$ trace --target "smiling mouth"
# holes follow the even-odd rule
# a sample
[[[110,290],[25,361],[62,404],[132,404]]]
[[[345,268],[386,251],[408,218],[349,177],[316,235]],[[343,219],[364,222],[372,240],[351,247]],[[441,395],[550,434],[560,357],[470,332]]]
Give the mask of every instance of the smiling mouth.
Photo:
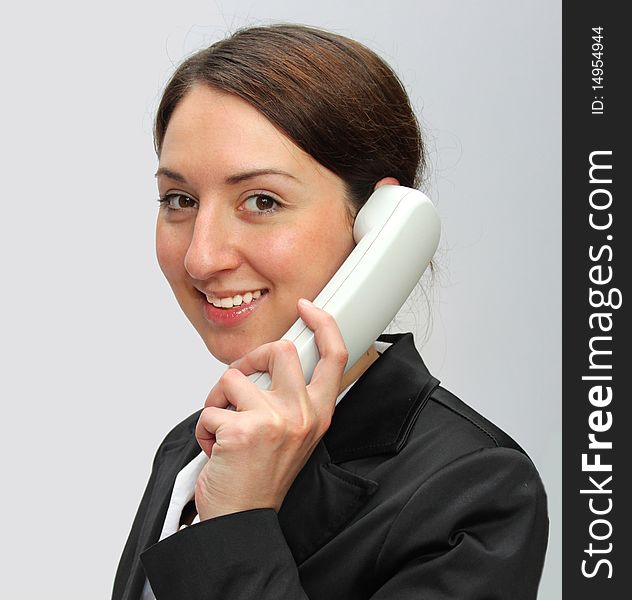
[[[210,304],[214,307],[219,309],[228,310],[236,308],[243,308],[253,303],[268,292],[268,290],[264,288],[245,292],[243,293],[221,298],[213,295],[203,294],[208,304]]]

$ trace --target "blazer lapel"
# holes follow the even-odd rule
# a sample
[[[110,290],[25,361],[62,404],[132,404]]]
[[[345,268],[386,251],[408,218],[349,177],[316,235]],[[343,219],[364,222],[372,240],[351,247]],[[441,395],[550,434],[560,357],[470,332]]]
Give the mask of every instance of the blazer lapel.
[[[315,551],[336,535],[351,519],[377,489],[378,483],[347,471],[332,463],[324,444],[321,440],[291,487],[278,514],[279,522],[285,538],[298,566]]]
[[[162,449],[152,477],[153,483],[147,505],[144,515],[141,515],[142,504],[137,517],[142,520],[138,524],[138,534],[134,537],[132,533],[124,551],[128,558],[126,563],[120,566],[127,569],[127,581],[120,600],[137,600],[140,596],[145,580],[145,573],[140,562],[140,553],[150,546],[158,541],[164,522],[175,480],[179,471],[195,457],[199,454],[200,448],[194,435],[194,430],[200,411],[188,418],[191,423],[189,427],[185,427],[185,434],[182,438],[174,440]],[[117,573],[117,582],[120,578],[125,577],[125,573]],[[113,600],[119,597],[116,593],[116,581]],[[135,521],[133,528],[137,526]]]
[[[346,469],[341,463],[371,456],[397,454],[404,446],[413,425],[439,381],[430,375],[415,348],[412,334],[382,335],[379,340],[394,342],[355,384],[336,408],[330,428],[292,485],[278,514],[280,525],[298,566],[341,531],[366,504],[379,487],[378,483],[359,473],[357,468],[353,471]]]

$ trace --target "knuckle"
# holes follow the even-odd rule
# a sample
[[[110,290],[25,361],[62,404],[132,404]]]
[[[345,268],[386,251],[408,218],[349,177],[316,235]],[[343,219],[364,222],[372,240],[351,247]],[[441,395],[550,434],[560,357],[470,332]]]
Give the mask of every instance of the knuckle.
[[[344,367],[347,363],[349,357],[349,353],[346,347],[343,346],[333,352],[333,358],[336,363],[337,364]]]
[[[205,406],[205,409],[214,406],[217,400],[217,391],[216,386],[214,386],[207,396],[204,406]]]
[[[332,419],[332,414],[328,412],[321,417],[319,424],[319,437],[322,437],[328,430],[331,425]]]
[[[295,418],[291,416],[270,412],[266,416],[261,418],[258,423],[258,436],[263,439],[278,447],[299,445],[310,435],[312,428],[311,421],[300,417]]]
[[[323,310],[322,313],[322,317],[321,317],[324,324],[328,326],[335,326],[337,329],[337,324],[333,315]]]
[[[268,415],[267,417],[260,420],[258,424],[258,437],[270,442],[274,445],[281,445],[287,437],[288,428],[286,422],[282,419],[273,415]]]
[[[307,438],[308,438],[312,431],[311,424],[304,420],[294,424],[288,433],[291,439],[296,442],[301,442]]]
[[[338,327],[337,323],[333,314],[328,312],[325,312],[326,317],[330,323],[336,326],[336,328]]]
[[[276,436],[281,437],[285,436],[288,429],[288,424],[285,418],[278,414],[271,411],[263,422],[263,431],[264,435],[269,432]]]
[[[315,416],[311,411],[307,413],[303,413],[293,422],[289,434],[292,439],[297,442],[302,442],[307,439],[312,437],[314,433],[318,428],[318,422]]]
[[[235,368],[228,368],[225,373],[224,375],[230,379],[230,380],[234,380],[240,378],[242,374],[240,373],[242,372]]]
[[[205,407],[202,411],[198,420],[199,423],[208,425],[210,418],[211,415],[213,411],[213,407]]]
[[[233,368],[229,368],[224,372],[220,378],[220,382],[223,384],[229,384],[236,381],[240,375],[240,371]]]
[[[239,423],[236,423],[231,427],[230,434],[231,445],[238,447],[243,447],[248,445],[252,437],[252,434],[249,428]]]
[[[295,355],[297,352],[296,347],[292,341],[288,340],[280,340],[275,343],[275,351],[280,354],[288,356]]]
[[[257,420],[257,430],[263,432],[269,430],[273,430],[278,429],[280,424],[280,420],[274,413],[270,411],[266,411],[259,416]]]

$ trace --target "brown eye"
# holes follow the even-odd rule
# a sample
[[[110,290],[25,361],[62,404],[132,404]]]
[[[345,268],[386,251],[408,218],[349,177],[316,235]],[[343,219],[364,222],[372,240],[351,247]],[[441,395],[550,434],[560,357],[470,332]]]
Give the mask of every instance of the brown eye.
[[[182,195],[178,195],[177,198],[177,203],[179,208],[186,208],[193,207],[195,203],[195,201],[189,197],[187,196]]]
[[[197,201],[185,194],[173,193],[171,194],[167,194],[161,199],[161,203],[171,210],[184,210],[194,208],[197,206]]]
[[[259,210],[268,210],[274,207],[274,200],[268,197],[264,196],[257,196],[256,205]]]
[[[279,204],[275,199],[268,195],[264,194],[256,194],[247,198],[244,204],[244,210],[250,212],[262,214],[274,212],[279,209]]]

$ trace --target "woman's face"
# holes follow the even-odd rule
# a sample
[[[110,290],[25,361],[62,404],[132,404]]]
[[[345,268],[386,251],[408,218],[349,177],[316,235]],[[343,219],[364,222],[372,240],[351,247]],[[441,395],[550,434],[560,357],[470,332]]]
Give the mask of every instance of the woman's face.
[[[196,85],[178,104],[170,120],[163,142],[157,175],[160,196],[164,199],[158,214],[156,240],[158,261],[182,309],[215,357],[227,364],[262,344],[280,338],[297,318],[297,300],[301,297],[314,299],[354,247],[343,181],[308,155],[281,133],[259,112],[240,98],[203,85]]]

